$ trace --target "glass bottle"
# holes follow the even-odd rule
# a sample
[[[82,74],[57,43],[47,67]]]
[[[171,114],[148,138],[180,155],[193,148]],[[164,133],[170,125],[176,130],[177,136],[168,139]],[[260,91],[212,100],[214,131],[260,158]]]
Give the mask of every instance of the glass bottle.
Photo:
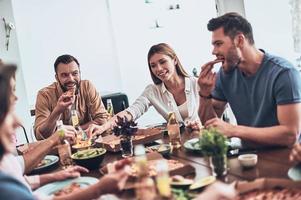
[[[78,115],[76,110],[71,110],[71,119],[73,127],[75,127],[75,128],[79,126],[79,120]]]
[[[170,181],[168,170],[168,165],[166,160],[159,160],[156,167],[157,173],[156,180],[157,188],[161,197],[168,198],[171,196],[171,192]]]
[[[110,118],[114,116],[114,110],[113,106],[112,101],[111,99],[107,99],[106,104],[107,102],[107,111],[109,115],[109,119]]]
[[[76,110],[72,109],[71,112],[71,119],[73,127],[77,130],[76,138],[77,142],[76,140],[77,145],[80,141],[86,141],[88,138],[87,134],[84,132],[80,126],[79,121],[78,112]]]
[[[112,101],[111,99],[107,99],[106,104],[107,104],[108,120],[110,120],[114,115],[114,110],[113,106]],[[110,128],[106,130],[107,135],[108,134],[112,134],[113,127],[113,123],[111,123],[110,126]]]
[[[61,164],[63,168],[67,168],[68,166],[72,165],[71,152],[71,150],[69,142],[65,139],[64,140],[65,131],[62,120],[59,120],[56,122],[57,132],[60,138],[60,143],[58,146],[58,152]]]
[[[172,149],[179,149],[181,146],[181,139],[179,123],[178,123],[176,118],[175,113],[173,110],[173,108],[171,102],[169,102],[168,105],[169,110],[168,117],[167,127],[169,138],[169,142]]]
[[[147,159],[145,153],[145,147],[142,145],[137,145],[135,148],[135,163],[137,170],[137,181],[135,185],[135,189],[136,197],[139,200],[151,200],[155,199],[156,195],[156,191],[155,184],[153,180],[153,179],[148,176],[148,172]]]

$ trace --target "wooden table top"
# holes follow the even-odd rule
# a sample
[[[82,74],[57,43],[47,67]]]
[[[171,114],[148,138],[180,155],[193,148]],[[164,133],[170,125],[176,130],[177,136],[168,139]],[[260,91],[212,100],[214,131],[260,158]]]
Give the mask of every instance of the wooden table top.
[[[288,174],[287,176],[288,169],[293,165],[288,161],[290,150],[289,148],[281,148],[277,149],[257,151],[258,159],[258,163],[254,168],[248,169],[244,169],[239,163],[237,157],[232,157],[228,158],[228,172],[226,176],[221,180],[228,183],[240,180],[245,180],[249,181],[258,178],[266,177],[275,178],[283,178],[288,179]],[[184,151],[186,150],[182,147],[177,151],[172,153],[170,156],[171,159],[174,159],[188,163],[195,168],[196,173],[195,178],[196,180],[204,177],[212,175],[211,169],[209,165],[208,159],[196,153]],[[102,162],[100,168],[111,162],[122,159],[120,152],[115,153],[111,152],[107,152],[103,161]],[[182,143],[192,138],[196,137],[198,135],[184,132],[182,135]],[[83,174],[83,176],[90,176],[98,178],[102,176],[98,170],[94,170],[87,174]],[[134,192],[123,192],[122,197],[130,197]],[[166,135],[163,139],[163,143],[168,143],[168,138]]]

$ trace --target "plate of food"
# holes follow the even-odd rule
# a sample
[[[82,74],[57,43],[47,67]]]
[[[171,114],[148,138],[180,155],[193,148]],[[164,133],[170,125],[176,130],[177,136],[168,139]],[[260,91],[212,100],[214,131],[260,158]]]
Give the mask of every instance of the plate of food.
[[[86,149],[93,146],[92,142],[90,141],[92,140],[80,140],[82,141],[77,141],[77,143],[73,145],[72,146],[73,149],[77,150],[81,150]]]
[[[187,151],[198,152],[198,153],[202,151],[199,143],[199,138],[195,138],[191,139],[185,142],[183,146],[184,146],[184,147]]]
[[[146,146],[146,151],[149,153],[153,152],[157,152],[163,155],[164,156],[168,156],[170,153],[171,149],[169,144],[158,144],[160,145],[155,145],[147,147]]]
[[[167,125],[166,121],[165,123],[161,123],[148,125],[145,127],[151,128],[155,128],[159,129],[163,132],[165,133],[163,134],[168,134]],[[185,128],[185,126],[183,122],[182,122],[179,123],[180,129],[181,134],[184,130]]]
[[[81,166],[85,167],[89,169],[94,169],[98,168],[100,164],[104,158],[106,151],[106,149],[102,148],[91,148],[89,149],[81,150],[71,155],[71,157],[75,163]]]
[[[188,188],[192,183],[193,185],[194,180],[185,178],[183,176],[179,175],[174,175],[176,176],[172,176],[170,179],[170,184],[172,187],[183,188]]]
[[[54,166],[58,163],[59,159],[59,157],[54,155],[46,155],[43,160],[40,161],[37,166],[33,169],[32,173],[39,173],[45,171],[46,171]]]
[[[216,180],[217,179],[213,176],[209,176],[205,177],[196,181],[192,184],[190,185],[189,190],[197,190],[202,188],[215,182]]]
[[[49,196],[60,196],[73,193],[75,191],[80,190],[82,189],[98,182],[98,179],[91,177],[81,177],[74,179],[70,179],[63,181],[59,181],[47,184],[35,190],[35,192]]]

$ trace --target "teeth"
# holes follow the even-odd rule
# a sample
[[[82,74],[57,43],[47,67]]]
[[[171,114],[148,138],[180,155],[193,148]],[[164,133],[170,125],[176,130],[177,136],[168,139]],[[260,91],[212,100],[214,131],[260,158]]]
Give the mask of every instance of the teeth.
[[[166,74],[166,72],[161,72],[163,73],[158,74],[158,76],[162,76]]]

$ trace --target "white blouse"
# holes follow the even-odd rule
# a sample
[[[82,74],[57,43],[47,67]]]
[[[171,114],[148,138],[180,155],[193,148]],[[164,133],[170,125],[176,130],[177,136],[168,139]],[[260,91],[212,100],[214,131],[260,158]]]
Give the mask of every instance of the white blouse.
[[[143,92],[130,107],[126,109],[133,117],[134,120],[138,119],[141,116],[147,111],[150,106],[154,106],[155,109],[161,114],[163,118],[168,119],[168,102],[171,102],[173,111],[174,110],[176,117],[179,122],[184,122],[185,119],[183,119],[174,98],[172,94],[168,91],[163,83],[157,85],[153,84],[148,85]],[[187,120],[194,121],[199,120],[198,112],[199,104],[199,94],[198,96],[199,87],[197,83],[197,79],[194,77],[185,77],[185,90],[184,90],[186,97],[186,101],[187,105],[186,107],[188,114]],[[182,111],[185,112],[187,111]]]

